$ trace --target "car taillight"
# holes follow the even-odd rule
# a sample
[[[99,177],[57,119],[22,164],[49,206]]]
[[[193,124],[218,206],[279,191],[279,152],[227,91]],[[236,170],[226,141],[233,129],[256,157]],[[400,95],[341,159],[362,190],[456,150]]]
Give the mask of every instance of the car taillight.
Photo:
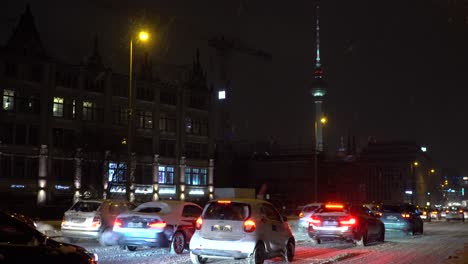
[[[66,221],[66,217],[64,215],[62,218],[61,226],[63,226],[64,225]]]
[[[464,211],[463,210],[459,210],[459,213],[463,213]]]
[[[250,220],[246,220],[243,225],[244,227],[244,231],[249,233],[255,231],[256,227],[256,225],[254,221],[249,219]]]
[[[158,221],[160,220],[157,221],[148,223],[148,227],[151,228],[165,228],[167,224],[165,221]]]
[[[300,212],[298,216],[301,218],[305,215],[304,214],[303,212]]]
[[[197,230],[200,230],[202,226],[203,222],[202,218],[200,217],[199,216],[195,223],[195,226]]]
[[[357,222],[356,218],[352,217],[342,220],[340,220],[339,223],[343,226],[352,226],[356,224]]]
[[[116,219],[114,222],[114,227],[122,227],[123,224],[121,219]]]
[[[444,211],[448,214],[449,212],[449,210]]]
[[[427,215],[427,211],[426,213],[424,210],[423,215]]]
[[[404,218],[410,218],[410,214],[404,213],[400,215]]]
[[[321,222],[320,218],[319,218],[312,216],[311,216],[309,220],[310,225],[311,224],[316,225],[316,226],[321,224]]]
[[[93,227],[99,227],[101,224],[101,218],[99,216],[95,216],[93,219],[92,224]]]

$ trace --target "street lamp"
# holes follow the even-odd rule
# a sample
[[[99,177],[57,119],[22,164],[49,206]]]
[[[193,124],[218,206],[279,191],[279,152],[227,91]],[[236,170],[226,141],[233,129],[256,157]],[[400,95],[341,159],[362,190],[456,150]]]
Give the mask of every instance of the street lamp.
[[[415,198],[417,194],[416,187],[416,175],[415,170],[418,165],[419,167],[419,163],[417,161],[413,161],[411,165],[412,181],[412,186],[411,203],[414,204],[415,204]]]
[[[314,160],[314,201],[318,203],[318,161],[317,163],[319,148],[318,138],[317,136],[318,124],[317,119],[314,123],[314,135],[315,139]],[[320,119],[320,123],[325,124],[327,123],[327,118],[325,117],[321,117]]]
[[[129,78],[128,101],[128,130],[126,142],[128,150],[128,160],[126,178],[126,197],[128,201],[134,201],[134,187],[135,171],[133,161],[133,142],[134,134],[133,136],[134,116],[134,97],[132,83],[133,85],[133,36],[131,36],[129,46]],[[149,36],[148,32],[144,31],[140,31],[136,39],[144,42],[148,40]]]

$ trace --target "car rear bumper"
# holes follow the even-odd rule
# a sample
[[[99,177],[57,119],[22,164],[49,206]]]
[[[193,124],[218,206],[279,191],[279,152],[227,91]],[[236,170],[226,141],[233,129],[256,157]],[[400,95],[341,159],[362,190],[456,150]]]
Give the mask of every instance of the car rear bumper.
[[[350,228],[348,227],[315,227],[310,226],[308,232],[309,237],[315,239],[322,239],[327,238],[325,239],[342,240],[351,240],[358,239],[359,235]]]
[[[61,231],[63,237],[75,238],[80,239],[98,239],[100,235],[100,234],[99,230],[86,230],[68,229],[62,228]]]
[[[256,241],[252,240],[242,239],[229,241],[225,240],[221,240],[201,238],[197,233],[190,239],[190,248],[192,252],[196,255],[202,255],[207,257],[218,258],[246,258],[253,252],[256,245]]]
[[[169,239],[167,237],[164,233],[157,233],[153,235],[155,236],[149,237],[150,236],[145,237],[141,236],[132,236],[127,234],[121,233],[116,232],[116,233],[118,237],[118,245],[137,246],[159,247],[168,247],[170,243]]]

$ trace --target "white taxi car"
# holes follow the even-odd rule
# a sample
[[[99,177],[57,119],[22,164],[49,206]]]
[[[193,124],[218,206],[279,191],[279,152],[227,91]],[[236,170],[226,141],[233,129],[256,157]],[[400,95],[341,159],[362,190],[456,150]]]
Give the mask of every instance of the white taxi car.
[[[251,263],[262,263],[267,259],[277,257],[282,257],[284,261],[289,262],[293,260],[295,252],[295,239],[286,217],[282,216],[272,204],[267,201],[258,199],[239,199],[219,200],[209,201],[205,206],[201,217],[197,219],[196,226],[196,230],[189,244],[191,261],[195,264],[204,263],[209,259],[246,259]]]

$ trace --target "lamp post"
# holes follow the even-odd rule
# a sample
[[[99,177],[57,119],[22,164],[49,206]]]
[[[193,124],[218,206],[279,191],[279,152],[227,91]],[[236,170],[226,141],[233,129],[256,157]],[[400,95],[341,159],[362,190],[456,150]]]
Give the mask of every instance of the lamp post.
[[[133,37],[130,37],[129,50],[129,78],[128,101],[128,130],[126,142],[128,151],[128,160],[126,176],[126,197],[128,201],[134,201],[134,188],[135,171],[134,164],[133,142],[134,134],[133,136],[134,128],[134,108],[133,77]],[[136,40],[147,41],[150,35],[145,31],[140,31]]]
[[[412,187],[411,202],[414,206],[416,199],[417,198],[415,198],[417,194],[416,187],[416,175],[415,171],[416,167],[420,164],[416,161],[415,161],[411,163],[412,183]]]
[[[314,123],[314,134],[315,142],[314,157],[314,201],[317,202],[318,202],[318,159],[319,146],[317,134],[318,128],[318,124],[317,119]],[[325,124],[326,124],[327,120],[327,118],[325,117],[323,117],[320,119],[320,123]]]

